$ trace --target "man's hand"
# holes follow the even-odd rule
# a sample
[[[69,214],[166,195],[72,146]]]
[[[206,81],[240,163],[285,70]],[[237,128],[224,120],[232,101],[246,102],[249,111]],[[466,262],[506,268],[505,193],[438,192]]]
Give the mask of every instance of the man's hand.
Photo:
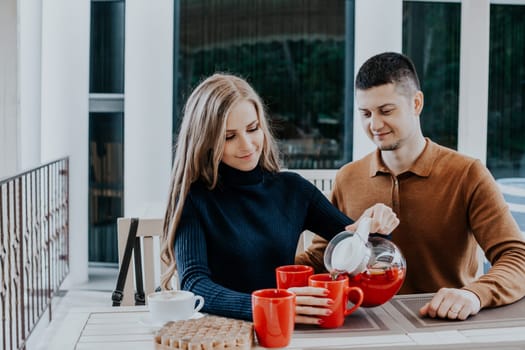
[[[322,322],[319,316],[326,316],[331,314],[333,312],[328,308],[333,303],[332,299],[326,297],[329,292],[326,288],[310,287],[294,287],[287,289],[296,294],[296,316],[295,323],[308,324],[315,324],[319,325]]]
[[[478,313],[481,307],[479,298],[473,293],[469,291],[461,289],[441,288],[434,296],[431,301],[425,304],[419,311],[421,316],[427,316],[433,318],[444,318],[462,320],[467,319],[470,315],[474,315]]]
[[[360,222],[364,217],[368,217],[372,219],[371,222],[370,233],[378,233],[386,235],[390,234],[399,224],[399,220],[397,216],[393,210],[389,207],[381,203],[379,203],[365,210],[364,212],[358,220],[352,224],[344,228],[350,232],[356,232]]]

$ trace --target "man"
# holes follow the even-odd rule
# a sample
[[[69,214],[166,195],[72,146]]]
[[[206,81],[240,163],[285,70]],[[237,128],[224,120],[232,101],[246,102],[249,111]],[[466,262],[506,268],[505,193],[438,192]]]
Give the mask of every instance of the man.
[[[399,293],[437,292],[429,303],[420,308],[420,314],[424,316],[464,320],[485,307],[492,307],[511,303],[525,296],[525,242],[490,172],[477,160],[436,144],[422,134],[420,120],[424,99],[413,63],[406,56],[396,53],[382,53],[367,60],[360,69],[356,78],[356,99],[363,127],[368,136],[377,146],[377,150],[363,158],[343,166],[337,173],[332,194],[332,202],[349,216],[355,218],[372,204],[380,202],[392,207],[400,220],[399,226],[392,232],[391,239],[402,250],[407,262],[407,277]],[[316,238],[308,250],[296,258],[297,262],[321,266],[326,241]],[[479,278],[475,276],[478,264],[476,252],[478,243],[493,266],[490,271]]]

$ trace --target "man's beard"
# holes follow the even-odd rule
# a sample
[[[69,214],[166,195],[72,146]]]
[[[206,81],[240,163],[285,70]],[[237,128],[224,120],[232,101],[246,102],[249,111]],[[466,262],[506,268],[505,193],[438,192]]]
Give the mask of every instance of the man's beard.
[[[398,142],[393,143],[388,145],[381,145],[377,147],[382,151],[393,151],[398,149],[400,145],[400,143]]]

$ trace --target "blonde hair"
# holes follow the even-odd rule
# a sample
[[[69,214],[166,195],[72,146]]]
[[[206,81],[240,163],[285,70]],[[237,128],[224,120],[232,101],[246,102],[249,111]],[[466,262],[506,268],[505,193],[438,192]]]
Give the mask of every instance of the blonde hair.
[[[214,74],[206,79],[197,86],[189,97],[184,108],[183,118],[175,148],[175,155],[171,177],[168,202],[164,219],[161,254],[162,260],[168,267],[161,280],[162,289],[171,289],[170,281],[176,272],[176,263],[174,251],[174,245],[176,232],[187,195],[192,183],[199,180],[206,184],[210,190],[216,187],[218,179],[218,168],[222,158],[226,134],[226,122],[232,108],[241,101],[248,101],[253,103],[257,113],[260,127],[264,134],[264,140],[259,164],[263,169],[273,172],[279,171],[279,155],[275,140],[271,134],[260,97],[246,81],[236,76],[227,74]]]

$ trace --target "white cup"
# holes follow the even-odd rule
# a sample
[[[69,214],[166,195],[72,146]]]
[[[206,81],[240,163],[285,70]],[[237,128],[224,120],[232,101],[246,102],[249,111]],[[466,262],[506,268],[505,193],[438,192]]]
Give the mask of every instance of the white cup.
[[[150,293],[147,297],[148,306],[151,318],[154,322],[164,322],[182,320],[188,319],[200,310],[204,304],[204,298],[189,291],[177,290],[171,290],[169,291],[165,291]]]

